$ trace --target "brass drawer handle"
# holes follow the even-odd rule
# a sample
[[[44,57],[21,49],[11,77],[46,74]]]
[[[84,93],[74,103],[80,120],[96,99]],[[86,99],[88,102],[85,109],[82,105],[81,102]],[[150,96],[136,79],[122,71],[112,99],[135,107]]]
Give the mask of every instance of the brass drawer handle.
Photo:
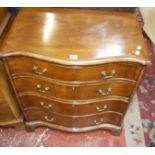
[[[35,73],[41,75],[48,72],[48,70],[49,69],[45,68],[40,71],[39,70],[37,66],[33,66],[32,68]]]
[[[106,78],[111,78],[115,75],[113,74],[116,74],[116,70],[114,68],[111,72],[111,75],[107,75],[106,71],[102,71],[101,73],[102,77],[108,79]]]
[[[99,112],[101,112],[107,109],[107,105],[104,105],[102,108],[98,106],[96,106],[96,110]]]
[[[110,94],[112,92],[112,88],[110,87],[106,90],[100,89],[98,90],[99,94],[101,94],[103,96]]]
[[[99,121],[95,120],[94,121],[95,124],[97,125],[102,124],[104,119],[102,118],[101,117]]]
[[[55,121],[53,120],[55,119],[54,116],[49,118],[49,116],[44,116],[44,119],[49,122]]]
[[[49,104],[45,105],[45,102],[41,101],[43,102],[40,102],[40,105],[45,108],[48,109],[52,108],[52,104]]]
[[[49,91],[50,87],[44,87],[42,90],[42,85],[40,84],[36,84],[36,86],[37,90],[41,92],[46,93]]]

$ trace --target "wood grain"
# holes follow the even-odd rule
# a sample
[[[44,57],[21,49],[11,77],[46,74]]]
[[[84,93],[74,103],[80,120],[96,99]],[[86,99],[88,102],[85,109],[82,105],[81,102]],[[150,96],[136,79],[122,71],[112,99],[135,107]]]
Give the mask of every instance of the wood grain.
[[[0,51],[0,57],[2,57],[10,82],[25,118],[26,128],[30,130],[39,126],[45,126],[62,130],[74,132],[90,131],[96,129],[109,129],[120,133],[122,126],[123,119],[136,89],[142,76],[145,66],[151,63],[150,61],[142,34],[136,18],[133,14],[109,11],[101,11],[78,9],[46,8],[39,8],[35,9],[29,8],[23,8],[19,13],[11,28],[8,32],[2,45]]]
[[[93,126],[98,125],[101,120],[99,119],[103,118],[102,122],[100,124],[106,123],[110,124],[119,125],[121,124],[122,116],[114,113],[106,113],[92,116],[84,117],[65,117],[64,116],[62,117],[60,116],[46,111],[40,110],[28,109],[30,110],[25,110],[25,115],[27,116],[28,120],[29,121],[33,121],[40,120],[51,123],[51,124],[55,124],[68,127],[82,127]],[[95,122],[95,120],[98,123],[97,125]]]
[[[16,88],[17,92],[21,93],[32,92],[40,93],[41,95],[52,96],[57,97],[55,98],[60,98],[68,100],[86,100],[96,98],[100,98],[108,96],[117,96],[129,98],[135,86],[133,83],[116,80],[103,82],[103,83],[92,84],[82,85],[84,86],[72,85],[66,85],[59,83],[52,83],[33,78],[33,77],[25,78],[18,78],[14,80],[14,84]],[[48,88],[48,90],[45,89]],[[101,89],[102,91],[102,92],[100,91]]]
[[[36,108],[36,111],[39,107],[39,109],[46,110],[50,112],[54,112],[65,115],[69,115],[73,116],[75,115],[79,116],[82,115],[86,115],[98,113],[108,111],[114,111],[120,113],[124,113],[124,112],[128,106],[128,102],[117,99],[105,99],[101,101],[97,101],[84,103],[80,104],[81,103],[77,101],[73,101],[75,102],[69,104],[61,101],[51,99],[43,96],[37,95],[25,95],[20,97],[21,103],[22,106],[24,110],[31,108]]]
[[[140,62],[144,64],[150,63],[145,44],[144,40],[142,36],[141,31],[135,18],[133,14],[127,13],[120,13],[104,11],[67,9],[56,9],[53,8],[49,9],[23,9],[18,15],[9,32],[6,37],[4,42],[1,48],[1,55],[4,56],[17,54],[24,55],[34,56],[51,61],[55,61],[60,63],[73,64],[92,64],[96,62],[102,63],[106,60],[112,62],[117,60],[121,60],[125,59],[129,61],[135,61]],[[77,58],[72,58],[75,56]],[[140,47],[140,50],[137,49]]]
[[[66,65],[62,65],[55,63],[49,63],[45,61],[41,61],[33,58],[25,57],[19,56],[21,57],[15,57],[11,59],[8,59],[8,63],[12,76],[20,76],[30,74],[37,75],[50,78],[52,79],[70,82],[74,81],[75,82],[86,82],[91,81],[89,82],[98,81],[102,81],[108,79],[119,78],[131,80],[135,81],[138,79],[142,66],[136,63],[119,63],[121,62],[115,63],[110,63],[98,65],[88,66],[77,66],[69,65],[71,66]],[[105,75],[102,75],[104,71]],[[113,75],[113,71],[115,71],[114,73]],[[46,70],[46,72],[43,71]],[[130,73],[130,74],[127,73],[131,72]],[[64,75],[65,72],[65,77]]]
[[[16,102],[10,89],[10,86],[8,82],[8,78],[7,78],[5,69],[4,69],[2,61],[0,59],[0,126],[7,127],[14,127],[17,129],[18,127],[18,129],[22,127],[23,129],[23,118],[20,111],[18,106]],[[11,13],[9,12],[7,8],[0,8],[0,46],[5,36],[6,32],[8,31],[9,27],[11,24],[13,17],[11,17]]]

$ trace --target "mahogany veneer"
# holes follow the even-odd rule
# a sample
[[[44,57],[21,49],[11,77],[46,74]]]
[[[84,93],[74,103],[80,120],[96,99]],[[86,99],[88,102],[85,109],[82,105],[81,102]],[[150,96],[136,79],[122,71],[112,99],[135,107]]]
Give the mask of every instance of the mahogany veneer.
[[[1,61],[0,62],[0,127],[7,127],[9,126],[14,127],[17,129],[21,129],[24,127],[23,124],[23,119],[21,115],[21,113],[17,104],[12,95],[9,84],[8,83],[7,77],[5,72],[4,67]],[[11,21],[13,17],[10,12],[9,12],[7,8],[0,8],[0,44],[1,44],[8,28],[11,23]]]
[[[97,129],[109,129],[120,133],[124,116],[130,103],[146,65],[150,63],[142,34],[134,15],[130,13],[110,12],[106,11],[84,10],[69,9],[41,8],[34,9],[28,8],[23,8],[19,13],[13,25],[8,33],[2,46],[0,54],[2,58],[9,78],[19,104],[25,117],[25,123],[28,130],[33,129],[38,126],[45,126],[62,130],[74,132],[79,132]]]

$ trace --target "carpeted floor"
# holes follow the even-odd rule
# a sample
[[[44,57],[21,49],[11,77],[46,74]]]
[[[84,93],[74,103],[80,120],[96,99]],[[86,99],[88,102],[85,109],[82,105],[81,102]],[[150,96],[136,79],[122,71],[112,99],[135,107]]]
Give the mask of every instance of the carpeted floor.
[[[140,86],[137,91],[137,94],[139,102],[139,107],[140,111],[141,119],[143,125],[143,129],[145,141],[146,146],[155,146],[155,68],[154,70],[155,64],[155,45],[153,49],[153,46],[150,40],[145,33],[144,35],[149,54],[152,64],[151,66],[147,66],[143,77],[142,78],[140,85]],[[141,27],[143,27],[144,23],[141,15],[139,9],[137,9],[136,14],[137,14],[137,18],[139,22]]]
[[[0,146],[43,146],[62,147],[60,146],[68,147],[66,146],[70,147],[74,146],[75,147],[80,146],[78,147],[82,146],[86,147],[87,146],[99,146],[97,147],[106,146],[117,146],[117,147],[121,146],[125,146],[124,133],[120,134],[122,135],[118,137],[113,136],[108,132],[101,130],[84,133],[71,133],[63,132],[46,128],[39,128],[35,130],[35,132],[30,133],[23,131],[16,131],[12,129],[1,129],[0,132]]]
[[[139,102],[139,106],[141,115],[142,122],[143,124],[143,128],[145,139],[146,146],[155,146],[155,67],[155,55],[154,51],[152,47],[152,45],[149,39],[145,36],[147,44],[149,50],[149,54],[152,62],[152,65],[147,67],[145,71],[145,73],[141,81],[141,83],[139,88],[137,91],[138,98]]]

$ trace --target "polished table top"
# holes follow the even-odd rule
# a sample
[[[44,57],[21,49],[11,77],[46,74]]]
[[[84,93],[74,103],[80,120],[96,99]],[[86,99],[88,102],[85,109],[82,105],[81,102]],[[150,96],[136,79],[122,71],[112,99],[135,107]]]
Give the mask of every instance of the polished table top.
[[[50,8],[46,9],[42,8],[38,9],[32,8],[22,8],[16,19],[8,33],[2,45],[0,54],[1,56],[16,55],[25,55],[35,57],[65,64],[74,64],[78,65],[85,64],[91,64],[107,62],[120,61],[132,61],[139,62],[143,64],[149,64],[150,62],[148,56],[147,51],[143,37],[139,26],[134,14],[128,13],[124,13],[108,11],[103,11],[75,9],[58,9]]]

